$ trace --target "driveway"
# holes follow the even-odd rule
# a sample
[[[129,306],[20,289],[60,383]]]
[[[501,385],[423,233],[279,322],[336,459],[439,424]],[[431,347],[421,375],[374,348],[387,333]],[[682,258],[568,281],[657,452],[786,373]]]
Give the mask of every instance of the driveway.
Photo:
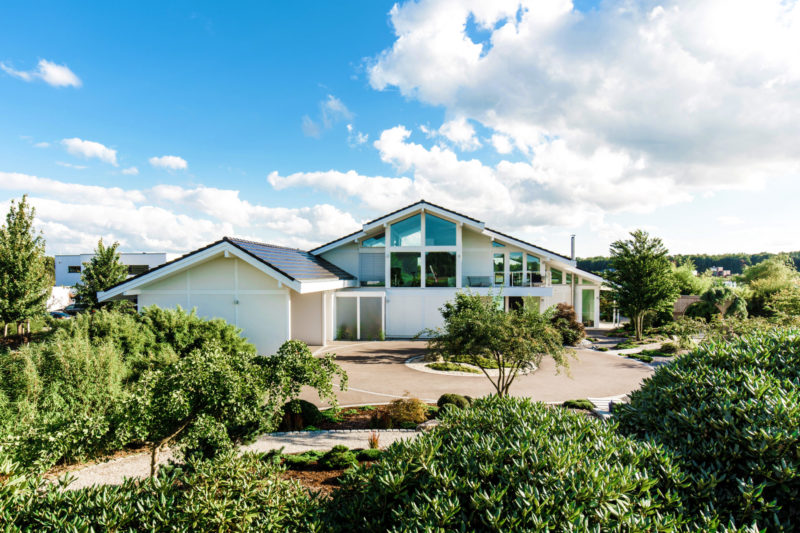
[[[489,380],[481,374],[460,376],[440,375],[413,370],[404,364],[408,358],[425,354],[427,344],[423,341],[386,341],[382,342],[336,342],[321,349],[318,353],[335,353],[337,362],[349,375],[348,391],[337,393],[340,406],[386,403],[397,398],[408,396],[435,402],[442,393],[456,393],[477,397],[493,393],[494,389]],[[568,399],[609,397],[626,394],[639,387],[643,379],[654,373],[651,367],[636,360],[588,349],[576,349],[568,370],[562,370],[557,375],[554,360],[545,357],[536,373],[517,377],[511,388],[512,395],[548,402],[561,402]],[[313,391],[304,391],[303,398],[320,406],[324,405]]]

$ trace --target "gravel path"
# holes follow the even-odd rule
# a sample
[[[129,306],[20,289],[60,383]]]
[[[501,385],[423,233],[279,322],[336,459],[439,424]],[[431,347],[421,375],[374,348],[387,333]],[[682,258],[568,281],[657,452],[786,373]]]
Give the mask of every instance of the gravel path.
[[[336,445],[344,445],[350,448],[368,448],[368,436],[374,431],[379,434],[379,444],[383,448],[400,439],[417,437],[418,432],[411,430],[341,430],[335,431],[294,432],[267,434],[260,436],[254,443],[240,447],[242,452],[263,452],[283,447],[285,453],[293,453],[311,450],[327,450]],[[74,478],[67,490],[72,490],[84,488],[94,485],[117,485],[122,483],[125,478],[143,478],[149,476],[150,456],[146,453],[140,453],[93,465],[68,473]],[[160,465],[167,462],[174,457],[169,449],[160,454]]]

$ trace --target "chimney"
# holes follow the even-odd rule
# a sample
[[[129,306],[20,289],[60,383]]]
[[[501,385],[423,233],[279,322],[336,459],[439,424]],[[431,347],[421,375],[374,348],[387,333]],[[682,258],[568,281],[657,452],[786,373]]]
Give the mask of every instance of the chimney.
[[[576,259],[575,246],[575,234],[571,234],[571,259],[574,260]]]

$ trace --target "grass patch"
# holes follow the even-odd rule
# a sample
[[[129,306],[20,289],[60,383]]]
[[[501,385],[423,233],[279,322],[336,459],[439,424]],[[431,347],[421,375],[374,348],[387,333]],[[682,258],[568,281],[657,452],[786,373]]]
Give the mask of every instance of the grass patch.
[[[667,353],[660,350],[653,349],[651,350],[642,350],[639,354],[652,357],[671,357],[675,355],[674,353]]]
[[[439,371],[452,371],[468,373],[480,373],[480,370],[469,367],[463,364],[450,362],[436,362],[432,363],[429,363],[425,365],[428,368]]]
[[[641,353],[631,353],[625,355],[629,358],[631,358],[636,359],[643,362],[649,363],[653,361],[653,357],[649,355]]]
[[[609,350],[609,348],[605,346],[603,346],[595,348],[597,351],[604,352],[608,352]]]

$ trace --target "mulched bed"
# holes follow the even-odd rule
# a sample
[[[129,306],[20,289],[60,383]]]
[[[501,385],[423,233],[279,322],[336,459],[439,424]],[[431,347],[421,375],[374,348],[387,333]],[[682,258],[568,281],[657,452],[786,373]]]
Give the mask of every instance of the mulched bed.
[[[287,470],[280,475],[284,479],[298,482],[302,486],[312,491],[319,492],[324,495],[329,495],[339,487],[339,478],[344,474],[344,470]]]
[[[342,408],[339,412],[339,417],[341,421],[337,422],[327,419],[314,426],[319,429],[328,430],[382,429],[374,423],[373,417],[380,419],[381,414],[386,412],[387,406],[369,406],[364,407]],[[436,404],[426,404],[432,407],[436,407]]]

